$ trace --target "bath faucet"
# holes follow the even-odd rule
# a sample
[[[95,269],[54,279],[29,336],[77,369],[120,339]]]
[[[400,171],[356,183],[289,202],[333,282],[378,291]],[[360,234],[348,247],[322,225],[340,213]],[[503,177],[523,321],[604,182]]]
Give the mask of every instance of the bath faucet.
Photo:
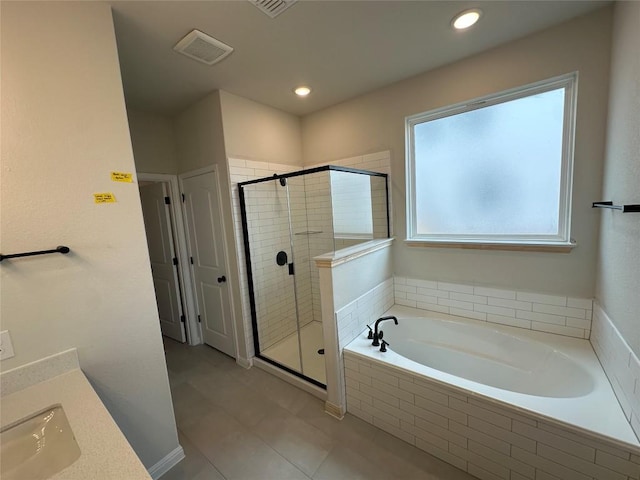
[[[379,323],[383,321],[389,320],[393,320],[396,326],[399,322],[395,316],[385,316],[380,318],[375,322],[372,346],[380,346],[379,340],[383,338],[383,332],[379,330]]]

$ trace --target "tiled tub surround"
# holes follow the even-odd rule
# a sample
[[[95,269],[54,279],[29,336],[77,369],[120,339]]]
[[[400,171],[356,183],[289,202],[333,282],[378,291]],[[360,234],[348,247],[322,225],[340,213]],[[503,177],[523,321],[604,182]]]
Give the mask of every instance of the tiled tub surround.
[[[428,311],[448,314],[478,320],[533,330],[586,339],[590,338],[593,303],[592,299],[543,294],[512,290],[425,280],[414,279],[395,276],[394,281],[395,304]]]
[[[627,419],[638,436],[640,436],[640,361],[620,334],[609,317],[596,302],[594,306],[593,328],[591,338],[592,345],[609,379]]]
[[[482,479],[492,480],[499,479],[623,480],[640,478],[640,445],[631,431],[603,372],[587,341],[554,335],[484,324],[487,329],[495,329],[540,341],[547,337],[554,347],[572,350],[581,366],[588,368],[594,380],[594,391],[587,396],[568,398],[548,398],[522,394],[486,386],[435,370],[402,357],[392,350],[382,354],[371,345],[364,332],[344,349],[344,356],[348,412]],[[614,425],[622,431],[615,433],[624,440],[610,438],[551,417],[549,411],[573,420],[583,415],[586,425],[612,434]],[[396,306],[388,313],[397,315],[402,324],[402,317],[425,315],[419,310]],[[456,320],[478,326],[481,322],[457,318]]]

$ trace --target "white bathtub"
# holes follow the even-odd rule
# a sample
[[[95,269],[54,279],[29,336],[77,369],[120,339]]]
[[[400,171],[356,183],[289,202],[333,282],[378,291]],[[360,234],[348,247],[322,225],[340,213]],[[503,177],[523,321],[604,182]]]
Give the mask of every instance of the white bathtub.
[[[617,445],[637,450],[640,444],[629,425],[594,352],[589,341],[427,312],[406,307],[395,306],[384,315],[396,315],[399,321],[398,327],[388,320],[380,324],[385,339],[390,345],[385,353],[372,346],[365,333],[345,347],[345,353],[352,354],[373,364],[380,364],[413,375],[417,375],[470,397],[479,398],[505,406],[512,406],[514,412],[525,413],[553,424],[569,426],[571,430],[591,433],[598,438],[611,440]]]

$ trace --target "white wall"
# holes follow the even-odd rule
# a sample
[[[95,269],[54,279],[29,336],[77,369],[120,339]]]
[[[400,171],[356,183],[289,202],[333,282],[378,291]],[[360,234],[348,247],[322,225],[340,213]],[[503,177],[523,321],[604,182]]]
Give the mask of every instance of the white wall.
[[[176,148],[174,134],[173,123],[171,119],[163,116],[128,108],[127,112],[135,162],[137,172],[174,174],[178,171],[176,155]]]
[[[573,71],[580,71],[574,182],[572,234],[579,246],[568,254],[456,250],[452,249],[408,247],[399,240],[394,246],[394,272],[408,277],[505,287],[567,295],[589,297],[594,294],[598,223],[598,214],[591,211],[591,202],[600,197],[608,82],[611,10],[604,9],[433,71],[411,78],[305,117],[302,121],[303,160],[305,165],[376,151],[391,150],[394,232],[402,238],[406,233],[405,216],[404,119],[408,115],[452,104]]]
[[[224,138],[228,157],[278,163],[292,165],[301,165],[302,154],[300,118],[276,109],[220,90],[220,98],[224,128]]]
[[[249,336],[242,319],[241,292],[238,269],[237,271],[238,259],[235,244],[228,162],[226,157],[225,144],[223,132],[220,96],[217,90],[193,104],[174,118],[174,132],[176,144],[176,155],[179,173],[185,173],[212,165],[217,165],[219,185],[221,192],[222,217],[225,229],[224,238],[229,268],[226,274],[231,294],[232,306],[237,338],[237,357],[241,364],[247,365],[249,353],[246,343],[242,340]]]
[[[637,49],[640,44],[640,2],[618,2],[615,6],[607,138],[604,171],[603,200],[611,200],[615,203],[640,204],[640,56]],[[636,355],[640,356],[640,269],[640,213],[622,213],[615,211],[602,211],[597,213],[601,217],[600,246],[598,257],[598,273],[596,298]]]
[[[126,115],[110,7],[104,3],[2,2],[2,80],[2,113],[1,252],[9,253],[50,248],[67,244],[73,251],[68,255],[52,255],[3,261],[0,270],[2,278],[1,303],[2,328],[11,331],[16,356],[1,363],[0,367],[4,371],[72,347],[77,347],[81,366],[143,463],[149,468],[178,446],[178,442],[147,250],[137,184],[111,182],[110,171],[135,171]],[[118,203],[94,205],[93,192],[114,192]]]

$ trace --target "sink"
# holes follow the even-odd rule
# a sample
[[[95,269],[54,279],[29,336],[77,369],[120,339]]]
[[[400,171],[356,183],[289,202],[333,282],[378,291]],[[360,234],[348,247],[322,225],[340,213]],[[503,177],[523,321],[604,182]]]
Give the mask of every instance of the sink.
[[[46,479],[59,472],[76,461],[80,455],[80,448],[74,436],[67,418],[61,405],[53,405],[44,410],[9,425],[0,430],[0,456],[2,460],[0,467],[0,477],[4,480],[21,480],[28,479],[33,480]]]

